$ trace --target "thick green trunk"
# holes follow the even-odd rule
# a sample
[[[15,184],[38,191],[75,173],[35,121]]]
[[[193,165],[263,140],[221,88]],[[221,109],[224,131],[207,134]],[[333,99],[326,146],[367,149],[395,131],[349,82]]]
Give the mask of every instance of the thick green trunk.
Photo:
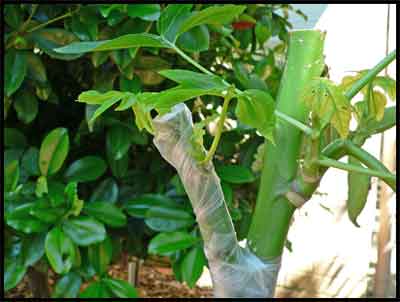
[[[264,259],[274,259],[282,254],[283,249],[291,218],[294,212],[295,208],[284,195],[289,189],[289,184],[296,176],[298,168],[298,162],[302,139],[302,132],[286,122],[279,121],[276,131],[276,145],[266,141],[265,158],[255,212],[253,218],[248,237],[250,247],[256,255]],[[325,34],[319,31],[309,30],[291,32],[290,36],[286,66],[282,78],[277,100],[277,110],[290,116],[302,122],[306,121],[308,112],[300,100],[303,90],[312,78],[320,76],[323,66],[323,47]]]

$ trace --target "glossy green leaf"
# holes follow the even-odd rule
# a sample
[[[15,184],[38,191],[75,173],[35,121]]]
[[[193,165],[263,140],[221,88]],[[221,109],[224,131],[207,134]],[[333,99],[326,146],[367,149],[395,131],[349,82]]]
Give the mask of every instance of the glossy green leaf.
[[[80,216],[76,218],[70,219],[64,222],[62,226],[63,230],[72,240],[76,244],[80,246],[86,246],[100,242],[104,240],[106,236],[106,232],[103,224],[99,222],[95,219],[91,217]]]
[[[53,298],[76,298],[79,292],[82,283],[82,279],[80,275],[78,273],[74,272],[69,272],[61,277],[57,282],[55,285],[52,295]]]
[[[97,156],[86,156],[73,162],[67,169],[64,175],[67,180],[71,182],[84,182],[91,181],[95,180],[100,177],[105,173],[106,169],[106,164],[103,159]]]
[[[117,200],[119,191],[118,186],[114,179],[110,178],[107,178],[97,185],[96,189],[95,189],[90,198],[90,202],[97,201],[103,201],[111,203],[115,203]]]
[[[158,206],[162,206],[170,208],[179,208],[178,204],[171,199],[163,195],[155,194],[144,194],[136,198],[129,200],[122,205],[129,215],[140,218],[146,218],[146,213],[151,207]]]
[[[27,145],[27,140],[23,133],[19,130],[14,128],[4,128],[4,143],[5,147],[18,147],[16,148],[28,146]]]
[[[222,166],[216,167],[216,171],[221,180],[231,183],[238,184],[252,182],[255,180],[255,176],[254,176],[249,168],[243,166],[237,165],[224,165]]]
[[[63,60],[73,60],[83,55],[81,54],[70,54],[60,53],[54,50],[64,45],[67,45],[73,42],[78,41],[78,38],[72,33],[63,29],[59,28],[45,28],[34,31],[28,35],[29,40],[30,39],[41,49],[48,55],[53,58]]]
[[[199,239],[186,232],[178,231],[180,232],[160,233],[153,238],[150,242],[148,246],[148,252],[151,254],[162,254],[176,251],[188,248],[195,244]]]
[[[63,232],[59,226],[56,226],[47,234],[45,242],[45,252],[48,260],[51,266],[57,274],[63,274],[67,273],[71,269],[75,256],[75,247],[73,243],[69,237]]]
[[[133,5],[127,5],[127,12],[128,16],[132,18],[137,17],[144,20],[149,21],[156,21],[160,16],[160,5],[158,4],[137,4]]]
[[[111,239],[108,236],[104,241],[97,244],[90,245],[88,248],[88,259],[90,263],[93,267],[99,276],[103,275],[107,270],[112,258],[113,248]]]
[[[241,14],[247,7],[243,5],[223,5],[221,6],[212,6],[200,11],[193,12],[181,25],[179,28],[178,35],[191,29],[192,28],[202,24],[211,24],[218,25],[222,24],[229,23],[237,16]]]
[[[221,186],[224,196],[226,202],[228,206],[232,205],[233,203],[233,190],[231,185],[225,182],[221,182]]]
[[[131,145],[131,131],[126,127],[119,125],[114,125],[107,131],[106,136],[106,147],[114,160],[118,160],[122,158],[128,151]]]
[[[26,170],[29,175],[37,176],[40,175],[39,166],[39,149],[35,147],[29,147],[24,153],[23,158],[22,156],[21,164],[23,169]]]
[[[66,211],[66,209],[62,208],[55,208],[51,207],[50,201],[46,199],[40,199],[35,202],[34,208],[33,206],[29,214],[43,222],[51,224],[57,222],[62,216]]]
[[[271,96],[267,93],[261,90],[252,89],[250,90],[246,90],[243,94],[238,97],[238,101],[235,113],[239,120],[243,123],[247,125],[255,128],[265,137],[274,143],[273,131],[275,126],[275,103]]]
[[[18,182],[19,176],[19,165],[17,160],[14,160],[5,167],[4,172],[4,191],[7,192],[11,192],[15,190]]]
[[[76,42],[66,46],[54,49],[55,52],[61,54],[79,54],[94,51],[104,51],[122,49],[130,48],[135,47],[153,47],[162,48],[169,47],[159,36],[151,34],[145,33],[138,34],[132,34],[124,35],[114,39],[110,40],[99,41],[93,42]]]
[[[206,259],[203,250],[200,246],[196,246],[191,248],[189,252],[185,255],[181,263],[182,278],[190,288],[193,288],[196,284],[197,281],[200,277],[203,271],[203,269],[206,264]]]
[[[129,164],[129,155],[127,152],[121,159],[117,160],[114,160],[107,150],[107,159],[112,172],[113,176],[119,179],[123,178],[127,173],[128,172]]]
[[[250,74],[242,62],[238,61],[234,61],[233,63],[233,67],[234,73],[236,78],[243,87],[245,89],[256,89],[261,90],[267,92],[269,92],[269,88],[265,81],[261,79],[258,75],[254,73]]]
[[[46,176],[43,176],[43,175],[38,178],[37,177],[35,193],[37,197],[42,197],[42,195],[48,193],[48,189],[47,180]]]
[[[211,89],[223,90],[228,88],[229,86],[223,82],[223,81],[220,77],[213,75],[209,75],[192,71],[179,69],[168,69],[158,72],[163,76],[182,85],[181,87],[191,88],[206,89],[206,90]]]
[[[141,91],[141,84],[140,79],[139,77],[135,76],[131,79],[126,78],[125,76],[121,75],[119,79],[119,84],[120,90],[126,92],[137,93]],[[131,95],[125,96],[121,103],[122,104],[118,107],[123,107],[122,103],[126,103],[135,95]],[[129,106],[125,104],[125,109],[131,106],[131,103]],[[118,109],[121,110],[125,110],[123,109]]]
[[[35,233],[39,233],[45,231],[49,225],[45,223],[30,215],[30,212],[36,203],[32,202],[28,203],[15,207],[11,212],[6,215],[6,223],[11,227],[17,230],[28,234]]]
[[[101,280],[99,281],[93,282],[79,294],[79,298],[109,298],[113,297],[112,293],[109,289],[107,285]]]
[[[133,298],[138,297],[138,295],[137,291],[131,284],[124,280],[108,278],[101,279],[104,283],[113,294],[115,296],[119,298]]]
[[[28,124],[32,122],[36,117],[38,113],[38,103],[37,99],[34,94],[33,94],[28,91],[24,90],[16,93],[14,97],[15,99],[13,103],[14,108],[17,113],[17,116],[19,120],[26,124]]]
[[[84,212],[91,216],[108,225],[112,227],[121,227],[125,225],[127,221],[126,217],[122,210],[112,204],[108,202],[96,201],[97,202],[92,202],[85,204],[84,208]]]
[[[41,233],[34,236],[30,236],[23,239],[22,244],[22,249],[21,249],[23,254],[24,264],[26,266],[30,266],[34,265],[37,261],[41,259],[45,252],[45,241],[46,235],[45,233]]]
[[[186,32],[179,36],[177,43],[178,47],[186,51],[191,52],[198,52],[205,51],[209,49],[210,37],[208,29],[204,24],[199,26],[195,27]]]
[[[61,167],[63,163],[67,156],[69,149],[69,141],[68,130],[65,128],[56,128],[49,133],[42,142],[41,147],[39,153],[39,167],[41,172],[43,176],[55,174]]]
[[[55,181],[49,181],[48,184],[48,197],[50,201],[52,207],[58,207],[65,203],[64,194],[65,185],[59,182]]]
[[[174,43],[178,35],[178,31],[182,24],[190,15],[190,11],[193,5],[194,4],[169,4],[162,12],[160,17],[157,22],[157,32],[167,40]]]
[[[93,90],[89,90],[89,91],[82,92],[79,96],[77,102],[82,102],[88,104],[96,104],[100,105],[111,99],[120,99],[125,96],[125,94],[119,91],[112,90],[105,93]]]
[[[27,53],[27,77],[32,79],[39,83],[43,84],[47,82],[48,78],[47,79],[47,74],[45,66],[42,61],[41,57],[38,55],[31,52]]]
[[[145,216],[146,216],[145,222],[147,226],[156,231],[165,232],[171,232],[175,231],[192,226],[195,222],[194,217],[189,213],[183,209],[167,207],[166,204],[162,206],[153,206],[149,208],[146,212]]]
[[[18,51],[11,49],[6,52],[4,60],[5,65],[4,68],[4,82],[5,94],[9,97],[15,92],[16,92],[21,85],[26,75],[27,71],[27,63],[26,52],[22,51]]]
[[[357,218],[362,211],[365,206],[370,188],[371,184],[371,177],[367,175],[359,173],[353,172],[348,172],[348,190],[347,209],[349,217],[355,226],[359,227],[357,222]],[[361,166],[363,165],[356,159],[352,157],[348,157],[349,164]]]
[[[266,41],[271,37],[271,33],[270,29],[266,26],[260,23],[257,23],[255,27],[255,33],[257,40],[260,44],[262,47]]]
[[[23,264],[19,262],[12,258],[5,258],[4,269],[4,290],[7,291],[15,287],[19,284],[26,273],[27,269]]]

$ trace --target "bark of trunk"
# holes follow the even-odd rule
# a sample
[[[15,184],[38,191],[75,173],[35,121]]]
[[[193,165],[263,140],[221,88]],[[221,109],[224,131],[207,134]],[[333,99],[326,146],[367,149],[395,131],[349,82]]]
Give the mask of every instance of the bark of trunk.
[[[29,267],[28,270],[28,276],[29,284],[32,294],[34,298],[49,298],[50,296],[50,292],[48,284],[48,274],[46,273],[41,272],[37,270],[33,267]]]

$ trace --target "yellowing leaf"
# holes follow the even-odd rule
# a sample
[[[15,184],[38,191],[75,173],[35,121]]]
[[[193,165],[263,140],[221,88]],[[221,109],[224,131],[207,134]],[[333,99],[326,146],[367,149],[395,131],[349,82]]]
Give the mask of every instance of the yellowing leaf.
[[[304,103],[319,119],[320,125],[320,129],[323,129],[329,122],[336,129],[342,138],[348,137],[349,129],[349,125],[351,117],[351,108],[349,100],[344,95],[339,87],[335,86],[335,84],[329,80],[324,78],[319,78],[311,81],[310,85],[305,91],[302,98]]]
[[[368,99],[368,103],[371,116],[372,115],[378,121],[382,120],[384,113],[385,108],[387,101],[385,95],[378,91],[373,91]]]

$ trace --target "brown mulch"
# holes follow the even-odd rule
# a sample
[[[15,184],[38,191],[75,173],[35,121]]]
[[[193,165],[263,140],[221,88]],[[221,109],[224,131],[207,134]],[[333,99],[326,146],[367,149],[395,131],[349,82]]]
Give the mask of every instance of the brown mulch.
[[[164,265],[158,265],[153,261],[149,260],[144,262],[140,267],[138,280],[139,284],[135,287],[138,289],[140,297],[151,297],[166,298],[181,297],[185,298],[204,297],[212,297],[212,289],[207,287],[203,288],[197,286],[191,289],[187,285],[176,281],[171,268]],[[22,282],[15,288],[6,293],[5,298],[31,298],[32,294],[28,285],[27,277],[25,276]],[[128,280],[128,270],[126,264],[125,266],[122,261],[111,266],[109,273],[112,277],[125,280]],[[50,276],[49,282],[50,288],[54,283],[54,281],[51,274]]]

